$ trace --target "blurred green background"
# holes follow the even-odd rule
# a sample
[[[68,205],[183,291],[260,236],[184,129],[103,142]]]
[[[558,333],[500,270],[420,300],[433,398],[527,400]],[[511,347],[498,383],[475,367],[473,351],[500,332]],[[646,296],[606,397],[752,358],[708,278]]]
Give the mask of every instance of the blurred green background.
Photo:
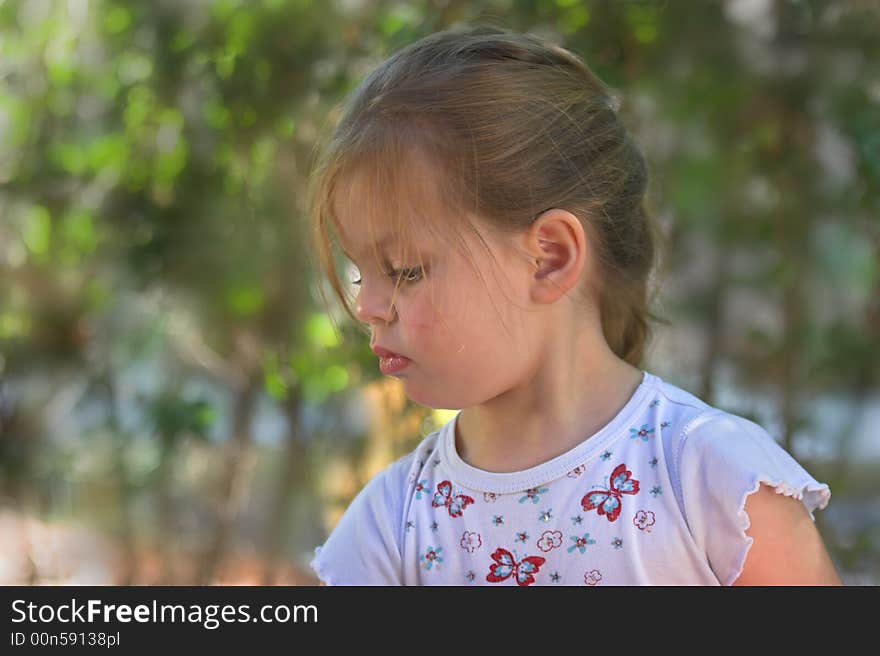
[[[25,583],[314,583],[306,562],[363,483],[452,416],[409,403],[395,379],[381,377],[365,336],[336,308],[322,305],[304,228],[304,194],[317,137],[338,117],[338,104],[362,77],[398,47],[456,23],[487,21],[550,38],[578,53],[621,97],[620,113],[649,158],[650,203],[668,242],[657,277],[661,311],[673,324],[658,327],[643,367],[711,403],[759,422],[834,494],[816,520],[842,577],[849,584],[880,583],[880,187],[880,8],[876,0],[556,1],[180,0],[155,2],[6,0],[0,12],[0,584]]]

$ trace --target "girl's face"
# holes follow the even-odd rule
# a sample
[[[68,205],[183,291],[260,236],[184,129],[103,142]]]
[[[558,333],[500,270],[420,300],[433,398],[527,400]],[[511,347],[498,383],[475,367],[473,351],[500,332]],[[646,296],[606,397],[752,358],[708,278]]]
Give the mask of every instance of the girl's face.
[[[357,317],[371,326],[371,346],[379,346],[406,357],[411,361],[404,369],[392,375],[400,379],[409,398],[415,402],[431,408],[458,409],[480,404],[510,389],[528,377],[528,372],[536,362],[540,340],[538,312],[527,312],[528,281],[533,273],[522,256],[514,253],[509,243],[481,229],[481,234],[500,264],[496,265],[476,236],[462,235],[474,260],[474,268],[458,249],[435,243],[422,236],[414,235],[415,244],[425,268],[421,268],[416,254],[403,262],[393,241],[380,250],[384,264],[380,266],[371,250],[367,227],[337,212],[344,249],[356,266],[360,281],[355,307]],[[375,226],[375,239],[378,244],[385,238],[395,239],[388,226]],[[400,286],[391,305],[397,275],[401,276]]]

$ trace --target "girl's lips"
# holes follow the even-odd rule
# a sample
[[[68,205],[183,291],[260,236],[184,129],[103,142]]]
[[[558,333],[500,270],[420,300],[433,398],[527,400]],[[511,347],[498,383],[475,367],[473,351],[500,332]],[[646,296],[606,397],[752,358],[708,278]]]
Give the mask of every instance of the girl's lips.
[[[384,375],[389,375],[397,373],[401,371],[410,363],[410,359],[406,357],[377,345],[372,345],[371,350],[380,358],[379,365],[380,370]]]
[[[389,375],[397,373],[401,371],[409,365],[410,361],[408,358],[398,355],[394,355],[386,357],[380,357],[379,366],[381,372],[385,375]]]
[[[380,357],[388,357],[397,356],[404,357],[399,354],[378,345],[374,345],[369,348],[378,356]]]

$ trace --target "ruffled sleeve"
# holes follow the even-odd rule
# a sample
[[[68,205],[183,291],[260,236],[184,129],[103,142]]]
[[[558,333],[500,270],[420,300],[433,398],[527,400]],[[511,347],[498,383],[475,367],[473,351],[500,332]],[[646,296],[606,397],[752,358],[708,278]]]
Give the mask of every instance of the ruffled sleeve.
[[[696,543],[706,554],[710,566],[722,585],[731,585],[740,575],[753,539],[744,532],[751,524],[745,508],[747,496],[759,490],[761,483],[771,486],[777,493],[801,500],[814,522],[813,511],[827,507],[831,494],[829,486],[818,482],[760,426],[744,418],[714,408],[698,416],[684,427],[678,449],[678,467],[685,520]]]
[[[402,581],[402,559],[399,545],[400,513],[405,486],[399,479],[406,463],[401,460],[390,465],[368,482],[351,503],[323,545],[316,547],[310,566],[326,585],[400,585]]]

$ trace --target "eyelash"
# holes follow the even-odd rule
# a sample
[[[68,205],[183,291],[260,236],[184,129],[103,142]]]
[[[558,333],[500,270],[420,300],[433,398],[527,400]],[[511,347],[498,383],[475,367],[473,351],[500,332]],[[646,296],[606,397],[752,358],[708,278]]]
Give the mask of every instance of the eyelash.
[[[414,280],[405,280],[405,282],[412,283],[417,282],[422,279],[422,267],[415,267],[413,268],[396,270],[392,270],[388,275],[393,278],[402,274],[405,275],[404,276],[413,272],[419,272],[419,277]],[[363,280],[359,278],[358,280],[352,282],[353,285],[360,285]]]

